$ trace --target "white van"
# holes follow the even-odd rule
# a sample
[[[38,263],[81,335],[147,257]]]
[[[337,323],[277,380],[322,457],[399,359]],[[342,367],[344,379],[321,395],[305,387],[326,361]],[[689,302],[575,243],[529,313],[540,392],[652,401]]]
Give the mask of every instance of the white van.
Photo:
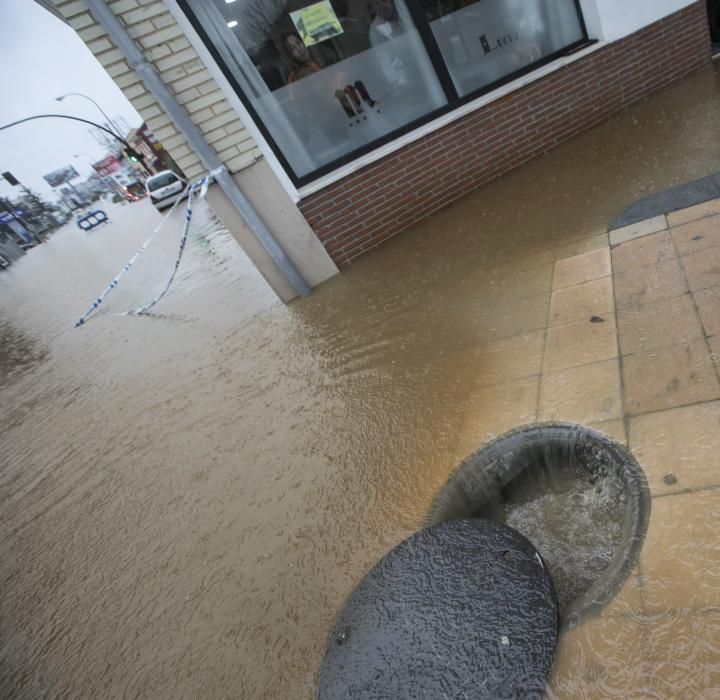
[[[165,170],[151,176],[147,179],[145,184],[146,190],[152,202],[159,211],[172,205],[179,194],[185,190],[187,186],[187,182],[171,170]]]

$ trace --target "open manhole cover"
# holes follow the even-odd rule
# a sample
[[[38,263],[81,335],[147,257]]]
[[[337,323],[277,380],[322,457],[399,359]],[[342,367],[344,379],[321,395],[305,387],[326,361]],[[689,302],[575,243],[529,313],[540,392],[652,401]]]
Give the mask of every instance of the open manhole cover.
[[[609,437],[584,427],[565,423],[535,425],[515,430],[493,441],[463,462],[436,497],[427,518],[428,525],[466,518],[485,518],[509,525],[527,537],[540,552],[552,576],[559,602],[561,622],[571,627],[589,613],[599,610],[616,595],[637,563],[650,516],[650,495],[645,475],[629,451]]]
[[[525,537],[501,523],[481,520],[466,520],[444,523],[418,532],[397,546],[374,567],[352,593],[335,624],[319,676],[318,695],[319,700],[434,698],[464,698],[496,700],[502,698],[540,698],[552,667],[558,634],[557,600],[549,574],[536,550]]]

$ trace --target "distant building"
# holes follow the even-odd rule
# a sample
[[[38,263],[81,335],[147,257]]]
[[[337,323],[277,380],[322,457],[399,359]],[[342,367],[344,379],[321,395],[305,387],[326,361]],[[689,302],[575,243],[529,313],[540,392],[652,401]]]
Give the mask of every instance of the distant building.
[[[32,241],[25,234],[23,244],[32,245],[43,240],[48,233],[58,227],[62,222],[62,217],[58,216],[55,206],[33,193],[26,192],[12,201],[17,222],[32,237]]]
[[[86,192],[74,186],[67,184],[62,185],[56,190],[60,195],[64,203],[72,210],[80,209],[86,206],[90,203],[90,198]]]
[[[101,194],[108,191],[110,189],[108,181],[95,174],[91,174],[85,181],[83,185],[87,191],[93,194]]]

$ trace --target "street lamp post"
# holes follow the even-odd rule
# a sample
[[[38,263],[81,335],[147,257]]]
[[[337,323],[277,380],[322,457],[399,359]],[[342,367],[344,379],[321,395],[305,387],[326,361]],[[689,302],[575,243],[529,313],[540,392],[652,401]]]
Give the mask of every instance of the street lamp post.
[[[118,137],[123,138],[122,134],[115,123],[110,118],[95,100],[88,96],[82,93],[71,92],[54,98],[59,102],[70,96],[78,96],[86,99],[93,103],[103,116],[108,124]]]
[[[92,102],[103,116],[113,132],[122,141],[124,141],[124,137],[117,125],[109,117],[96,101],[84,93],[72,92],[55,97],[56,101],[60,102],[67,97],[74,96],[82,97]],[[128,160],[133,168],[136,169],[133,163],[137,161],[144,170],[146,174],[150,174],[150,170],[141,156],[139,160],[135,161],[131,154],[126,152],[125,156]]]
[[[151,172],[145,163],[143,155],[133,149],[125,139],[109,129],[107,125],[103,126],[97,123],[86,119],[71,115],[59,114],[40,114],[17,120],[4,125],[0,126],[0,131],[16,126],[20,124],[39,119],[54,118],[58,118],[71,120],[89,124],[108,134],[121,143],[124,148],[124,156],[130,161],[139,163],[149,175]]]

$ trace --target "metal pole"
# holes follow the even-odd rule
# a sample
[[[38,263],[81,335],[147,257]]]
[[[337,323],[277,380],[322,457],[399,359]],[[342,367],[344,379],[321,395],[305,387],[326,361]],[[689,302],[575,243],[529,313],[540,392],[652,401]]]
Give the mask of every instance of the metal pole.
[[[131,147],[126,140],[119,136],[109,129],[96,123],[86,119],[70,115],[56,114],[40,114],[14,121],[0,126],[0,131],[4,130],[23,123],[39,119],[50,118],[62,118],[76,121],[91,125],[107,133],[115,139],[121,142],[126,148],[131,149]]]
[[[277,241],[252,204],[246,197],[206,140],[156,72],[154,66],[146,60],[143,54],[108,6],[105,0],[85,0],[94,18],[102,25],[118,48],[141,78],[148,89],[152,93],[199,156],[207,169],[211,172],[223,191],[243,217],[247,225],[298,294],[306,297],[312,290]]]
[[[65,181],[71,188],[75,194],[77,198],[78,204],[78,208],[84,208],[84,199],[70,180]]]
[[[55,194],[59,199],[65,207],[66,207],[72,212],[73,210],[66,200],[64,195],[62,191],[54,187],[52,187],[52,189]]]

